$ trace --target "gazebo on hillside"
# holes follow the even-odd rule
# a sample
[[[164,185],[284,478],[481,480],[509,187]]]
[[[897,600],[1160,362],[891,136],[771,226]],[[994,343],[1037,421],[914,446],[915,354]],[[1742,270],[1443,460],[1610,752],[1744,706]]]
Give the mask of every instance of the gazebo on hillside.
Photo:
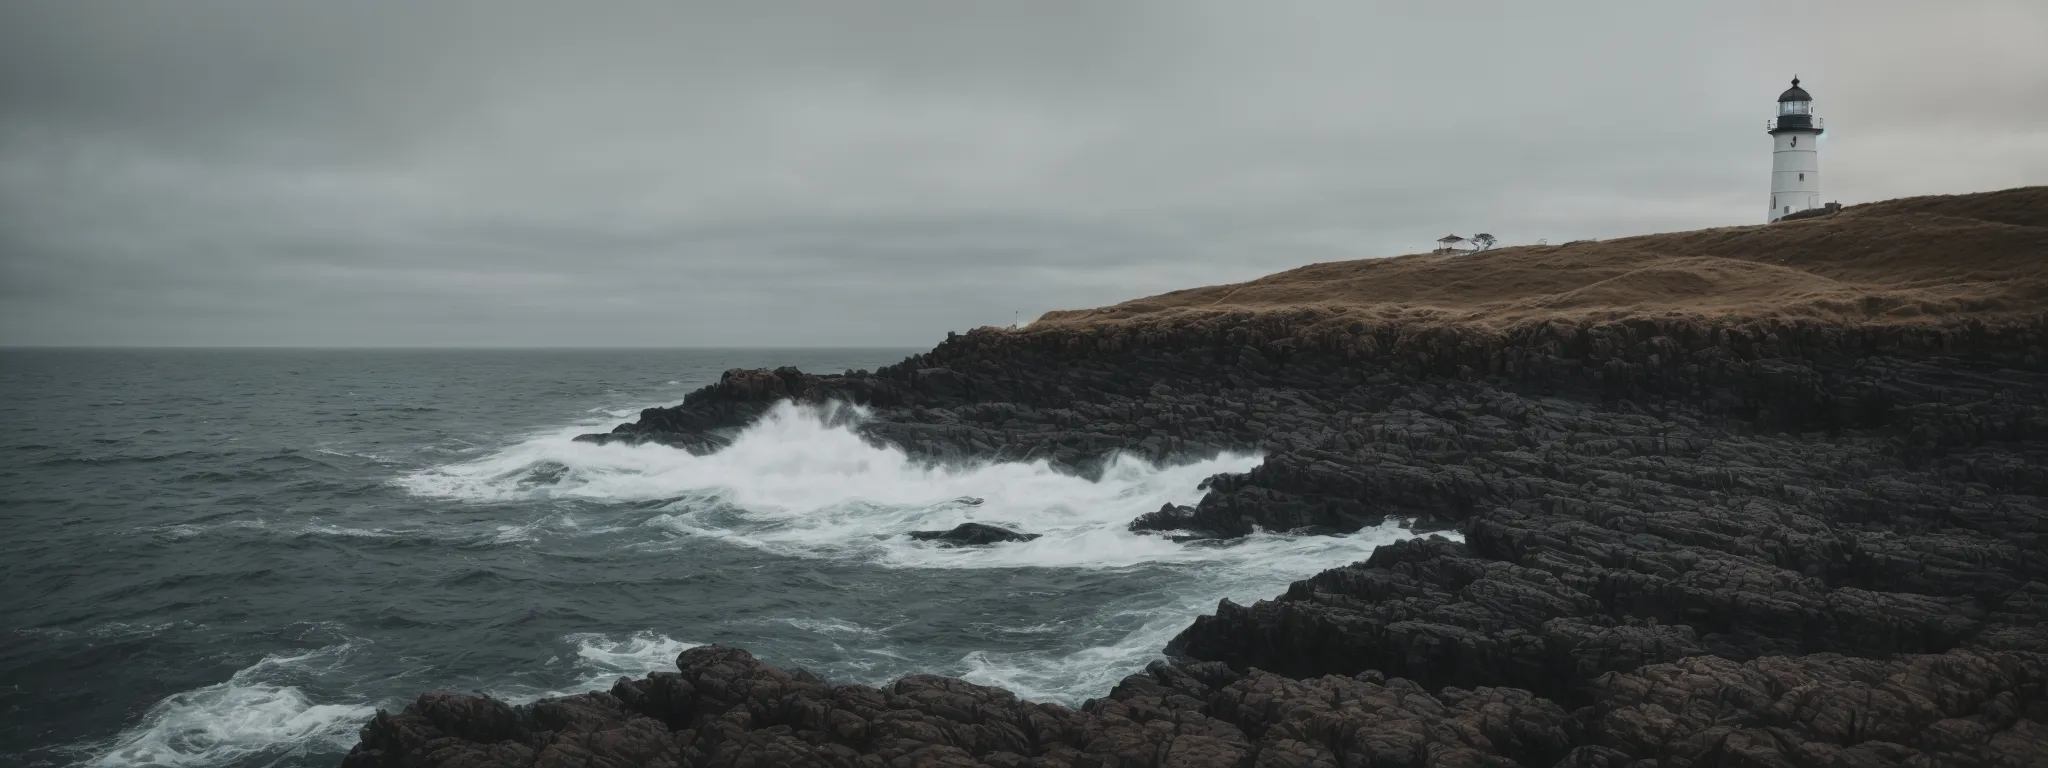
[[[1467,242],[1465,238],[1454,234],[1451,234],[1437,240],[1437,247],[1432,253],[1440,254],[1449,253],[1460,253],[1464,250],[1457,246],[1461,243]]]

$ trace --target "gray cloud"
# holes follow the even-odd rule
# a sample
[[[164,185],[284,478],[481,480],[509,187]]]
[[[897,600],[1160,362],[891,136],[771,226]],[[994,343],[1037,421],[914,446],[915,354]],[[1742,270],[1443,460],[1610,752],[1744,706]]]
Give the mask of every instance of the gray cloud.
[[[1526,3],[931,2],[577,5],[548,3],[12,3],[0,8],[0,344],[921,345],[950,330],[1263,274],[1303,263],[1414,252],[1444,232],[1492,231],[1510,244],[1757,222],[1768,187],[1765,120],[1786,77],[1802,74],[1830,128],[1822,158],[1827,196],[1846,202],[2048,183],[2048,7],[2038,2]]]

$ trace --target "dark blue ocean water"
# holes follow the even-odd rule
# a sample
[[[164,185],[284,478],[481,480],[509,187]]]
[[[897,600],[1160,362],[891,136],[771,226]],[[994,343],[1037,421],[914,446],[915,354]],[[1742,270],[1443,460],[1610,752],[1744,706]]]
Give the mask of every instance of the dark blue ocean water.
[[[601,431],[647,407],[674,403],[727,368],[795,365],[813,373],[881,366],[909,350],[314,351],[310,350],[0,350],[0,765],[334,765],[376,707],[396,708],[426,689],[481,691],[514,701],[608,686],[612,678],[666,668],[690,644],[726,643],[845,682],[881,683],[912,671],[954,674],[1048,700],[1078,703],[1154,658],[1167,638],[1222,597],[1246,601],[1278,594],[1289,581],[1364,556],[1396,532],[1379,528],[1349,537],[1258,537],[1233,547],[1184,546],[1123,531],[1123,523],[1168,501],[1193,502],[1203,476],[1253,467],[1256,456],[1189,457],[1174,467],[1119,460],[1096,482],[1025,464],[926,467],[798,408],[781,408],[721,453],[701,457],[662,447],[596,447],[570,442],[576,432]],[[907,540],[900,533],[973,519],[1047,534],[1036,542],[954,551]]]

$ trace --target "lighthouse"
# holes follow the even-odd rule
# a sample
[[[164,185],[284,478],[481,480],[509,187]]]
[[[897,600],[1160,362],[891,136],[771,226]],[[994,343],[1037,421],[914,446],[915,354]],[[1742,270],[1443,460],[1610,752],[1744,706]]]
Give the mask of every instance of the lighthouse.
[[[1790,87],[1779,96],[1777,116],[1767,122],[1767,130],[1774,143],[1770,206],[1767,222],[1773,222],[1791,213],[1821,207],[1817,145],[1818,138],[1823,132],[1823,121],[1813,113],[1811,95],[1799,85],[1799,80],[1795,75]]]

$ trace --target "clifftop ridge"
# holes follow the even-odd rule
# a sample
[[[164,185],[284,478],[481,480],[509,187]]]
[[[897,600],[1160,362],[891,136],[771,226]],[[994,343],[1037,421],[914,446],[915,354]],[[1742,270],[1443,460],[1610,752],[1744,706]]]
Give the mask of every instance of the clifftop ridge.
[[[1905,198],[1848,207],[1833,215],[1785,222],[1547,245],[1505,247],[1472,254],[1423,254],[1313,264],[1241,283],[1186,289],[1093,309],[1049,312],[1015,334],[1079,330],[1148,329],[1278,313],[1316,316],[1322,322],[1392,322],[1415,327],[1448,326],[1495,331],[1534,323],[1613,321],[1646,318],[1724,323],[1776,319],[1887,325],[2040,322],[2048,297],[2048,187],[2036,186],[1973,194]]]

